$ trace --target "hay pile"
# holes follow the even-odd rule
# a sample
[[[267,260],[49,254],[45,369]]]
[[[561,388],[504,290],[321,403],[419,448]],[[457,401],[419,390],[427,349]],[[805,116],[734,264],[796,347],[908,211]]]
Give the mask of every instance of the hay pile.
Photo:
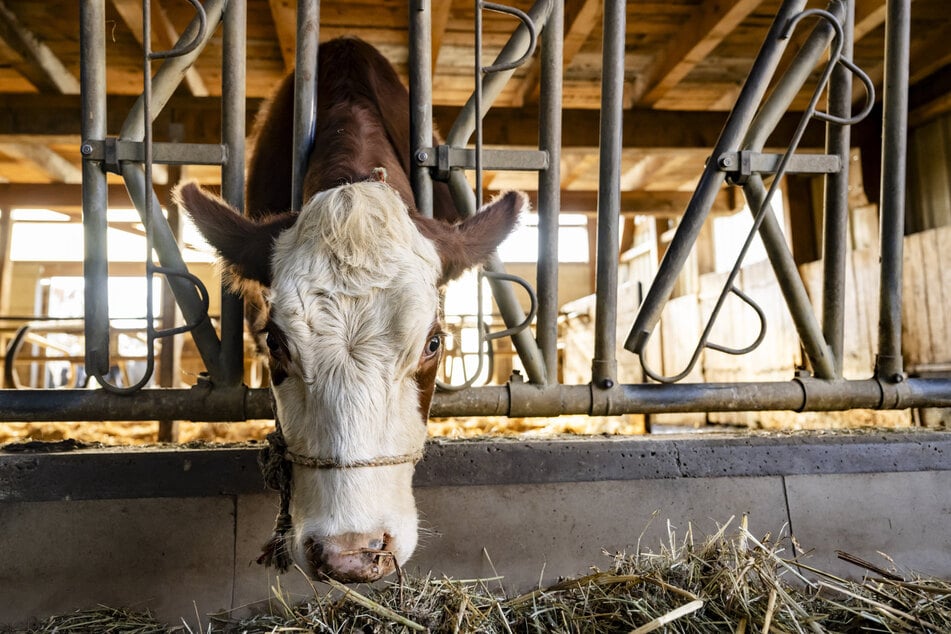
[[[915,577],[881,569],[843,553],[842,557],[864,568],[867,578],[861,582],[842,579],[784,557],[783,540],[755,539],[743,525],[728,537],[725,528],[698,544],[690,533],[681,541],[669,530],[669,542],[659,553],[615,554],[606,569],[517,596],[504,596],[499,578],[466,581],[432,578],[404,578],[379,588],[348,587],[330,581],[330,592],[316,592],[311,600],[297,606],[289,606],[278,587],[275,591],[277,610],[241,620],[220,618],[193,630],[189,625],[166,629],[145,617],[112,611],[113,623],[106,611],[95,611],[51,619],[31,632],[220,632],[237,633],[294,632],[468,632],[493,633],[536,632],[606,632],[751,633],[898,632],[951,633],[951,582]]]

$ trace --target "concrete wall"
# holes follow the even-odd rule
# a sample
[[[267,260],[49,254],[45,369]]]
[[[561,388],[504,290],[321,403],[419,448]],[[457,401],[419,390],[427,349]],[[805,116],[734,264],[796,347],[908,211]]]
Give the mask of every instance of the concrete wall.
[[[807,563],[837,574],[860,577],[862,571],[835,559],[839,549],[888,567],[878,552],[889,554],[898,565],[946,578],[951,575],[951,437],[946,434],[751,437],[747,436],[653,437],[537,442],[508,441],[432,443],[416,474],[417,500],[425,533],[407,571],[464,578],[504,576],[503,587],[510,593],[611,563],[601,552],[659,547],[668,537],[667,521],[681,537],[690,525],[698,539],[734,517],[734,528],[745,513],[754,536],[790,529],[802,546],[812,551]],[[15,624],[101,604],[151,609],[169,623],[207,621],[206,614],[265,603],[278,578],[253,562],[271,529],[278,501],[276,495],[264,491],[254,462],[256,449],[246,448],[137,451],[87,450],[47,454],[0,451],[0,624]],[[306,596],[311,587],[296,573],[278,580],[291,595]]]

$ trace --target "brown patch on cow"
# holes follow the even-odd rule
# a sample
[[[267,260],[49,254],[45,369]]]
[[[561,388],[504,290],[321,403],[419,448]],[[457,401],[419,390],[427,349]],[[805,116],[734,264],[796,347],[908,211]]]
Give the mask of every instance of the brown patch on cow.
[[[512,232],[522,210],[527,207],[527,198],[520,192],[510,191],[501,195],[487,205],[477,214],[456,225],[452,225],[439,220],[417,216],[413,218],[419,231],[426,237],[434,242],[442,263],[442,273],[438,285],[442,285],[461,275],[465,270],[485,262],[498,245]]]
[[[235,277],[256,281],[266,286],[271,282],[270,257],[274,241],[279,234],[289,228],[296,220],[297,214],[287,213],[252,220],[245,217],[221,198],[204,190],[194,182],[187,182],[176,189],[174,194],[177,204],[186,210],[204,237],[218,252]],[[235,284],[236,288],[241,289],[240,284]]]

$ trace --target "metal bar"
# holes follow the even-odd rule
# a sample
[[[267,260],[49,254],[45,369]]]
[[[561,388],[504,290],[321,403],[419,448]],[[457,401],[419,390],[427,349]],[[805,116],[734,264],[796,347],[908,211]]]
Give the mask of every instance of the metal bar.
[[[163,267],[182,274],[187,274],[187,269],[176,242],[161,209],[158,199],[142,168],[131,162],[120,163],[120,169],[131,199],[150,228],[153,245]],[[212,38],[216,26],[221,20],[226,0],[209,0],[204,6],[208,27],[204,31],[204,36],[190,52],[183,56],[166,59],[151,81],[150,118],[154,119],[171,97],[187,70]],[[207,317],[203,302],[193,284],[181,275],[168,275],[167,279],[187,323],[197,325],[191,332],[207,369],[213,376],[218,374],[220,343],[217,333]],[[145,98],[141,94],[128,114],[119,134],[120,141],[143,142],[146,136],[144,112],[146,108]],[[201,29],[201,21],[196,17],[183,32],[179,42],[193,42]],[[146,218],[146,209],[150,205],[153,212]]]
[[[411,155],[416,159],[411,162],[411,182],[417,209],[422,216],[433,217],[433,200],[432,177],[429,168],[418,160],[427,149],[434,159],[436,154],[430,148],[433,141],[432,86],[432,63],[431,0],[411,0],[409,12],[409,74]]]
[[[759,231],[778,282],[804,348],[817,375],[824,378],[831,378],[841,375],[836,370],[834,354],[826,341],[817,319],[795,262],[770,204],[763,212],[763,218]],[[753,175],[744,186],[744,192],[750,204],[751,209],[760,209],[766,200],[767,190],[760,175]]]
[[[207,25],[204,36],[190,52],[182,56],[169,58],[164,61],[152,80],[152,96],[150,106],[152,120],[159,115],[180,84],[185,74],[214,35],[215,27],[220,22],[227,0],[208,0],[203,4]],[[120,131],[119,138],[125,141],[143,141],[145,134],[143,112],[145,105],[141,94],[131,109]],[[189,42],[195,40],[202,23],[196,16],[181,34],[178,42]]]
[[[152,216],[150,220],[154,248],[162,267],[186,275],[188,270],[169,225],[161,211],[161,205],[154,191],[146,181],[144,172],[136,164],[126,163],[122,165],[122,175],[131,198],[140,214],[144,214],[144,202],[148,196],[152,198]],[[219,376],[220,343],[217,332],[208,318],[204,303],[192,282],[180,275],[167,275],[166,279],[174,294],[186,323],[195,324],[195,328],[190,331],[206,368],[213,377]]]
[[[438,392],[434,396],[431,416],[552,416],[562,414],[582,415],[603,410],[608,416],[635,413],[729,412],[762,410],[833,411],[853,408],[876,409],[903,409],[925,407],[951,407],[951,378],[910,378],[901,383],[872,378],[863,380],[825,381],[817,379],[799,379],[783,382],[676,384],[623,384],[610,391],[597,390],[588,385],[556,385],[542,386],[513,382],[503,386],[483,386],[452,393]],[[167,419],[215,422],[273,418],[273,412],[269,388],[214,387],[206,382],[192,388],[162,389],[144,389],[132,396],[115,394],[101,390],[67,390],[33,389],[0,391],[0,419],[8,422],[102,420],[130,421]]]
[[[106,374],[109,369],[108,259],[106,246],[108,187],[106,177],[100,161],[84,159],[82,166],[82,197],[85,252],[84,256],[85,302],[85,362],[88,373]],[[83,154],[87,155],[88,141],[105,139],[107,117],[106,94],[105,23],[105,0],[84,0],[80,5],[82,124]]]
[[[464,105],[446,138],[446,144],[453,146],[465,146],[475,130],[477,114],[473,95]],[[528,29],[520,23],[496,58],[494,65],[510,62],[521,57],[528,46],[530,39]],[[491,74],[483,79],[482,102],[478,116],[484,116],[509,79],[514,74],[515,68]],[[537,0],[527,13],[538,30],[542,30],[547,23],[553,0]]]
[[[678,277],[724,180],[724,176],[714,161],[708,161],[691,199],[646,296],[625,344],[625,349],[638,354],[642,352],[661,315],[663,307],[670,295]],[[806,0],[785,0],[780,8],[752,67],[735,105],[726,122],[712,154],[717,157],[726,152],[738,149],[745,135],[787,43],[782,35],[789,19],[803,9]]]
[[[292,210],[300,210],[303,206],[303,186],[316,128],[317,94],[316,90],[319,34],[319,0],[299,0],[297,7],[297,33],[294,89],[295,93],[293,131],[293,151],[291,197]]]
[[[609,389],[617,382],[616,339],[618,280],[620,197],[620,172],[622,151],[624,62],[626,23],[626,3],[621,0],[609,0],[604,3],[603,22],[599,180],[597,222],[596,302],[594,355],[592,362],[592,384],[598,388]]]
[[[733,176],[736,181],[755,173],[762,174],[771,174],[777,172],[784,156],[783,154],[765,153],[749,150],[742,150],[737,152],[728,152],[718,157],[718,162],[722,170]],[[838,172],[841,167],[841,159],[839,155],[819,154],[797,154],[789,157],[788,161],[784,170],[786,174],[794,173],[825,174]]]
[[[901,345],[901,297],[906,175],[910,23],[910,0],[888,0],[886,11],[885,67],[883,100],[882,163],[880,230],[881,252],[880,309],[878,336],[879,349],[876,359],[875,375],[882,379],[900,381],[904,375]]]
[[[844,351],[844,319],[846,291],[846,262],[850,248],[848,232],[848,213],[850,146],[850,126],[833,123],[826,123],[826,153],[839,156],[841,164],[839,171],[825,176],[825,208],[823,232],[823,275],[822,318],[824,338],[831,350],[836,376],[841,376]],[[830,79],[828,103],[829,114],[846,119],[851,116],[852,92],[852,74],[844,64],[837,64]],[[853,26],[855,9],[854,0],[846,0],[841,55],[843,59],[851,60],[853,52]]]
[[[557,338],[559,257],[558,252],[560,201],[562,119],[564,11],[564,0],[553,0],[550,17],[542,35],[540,66],[539,127],[539,147],[548,164],[538,174],[538,254],[536,281],[538,300],[538,313],[536,325],[536,337],[545,365],[549,384],[558,382]]]
[[[550,168],[551,164],[550,153],[542,150],[502,150],[484,149],[483,154],[482,165],[484,169],[525,171],[532,170],[545,170]],[[415,164],[419,166],[440,168],[441,170],[454,168],[475,169],[476,165],[476,151],[470,148],[444,146],[438,149],[424,145],[417,149]],[[423,152],[425,156],[419,154],[419,150]]]
[[[543,357],[529,329],[524,329],[512,336],[513,344],[531,382],[541,384],[546,383],[547,374]],[[525,314],[510,283],[489,276],[488,280],[500,312],[507,327],[513,327],[525,321]],[[475,196],[462,170],[451,170],[448,182],[453,198],[460,209],[475,210]],[[504,273],[504,267],[497,254],[493,254],[484,266],[485,270],[496,273]]]
[[[835,34],[835,30],[831,24],[824,20],[819,20],[771,92],[766,98],[750,125],[749,130],[742,144],[743,149],[762,151],[767,139],[787,112],[803,86],[811,76],[813,71],[821,61]],[[839,20],[844,19],[845,11],[843,0],[831,0],[826,9]]]
[[[223,21],[222,86],[222,141],[227,150],[228,161],[222,166],[222,197],[236,210],[244,212],[246,112],[246,32],[247,0],[230,0]],[[235,386],[242,382],[244,370],[244,302],[240,295],[231,291],[227,284],[222,284],[221,297],[221,318],[220,323],[221,351],[219,373],[214,379],[218,385]]]
[[[228,161],[228,155],[225,147],[220,144],[194,143],[154,142],[152,146],[153,152],[152,158],[154,163],[173,165],[221,165]],[[114,160],[140,162],[144,161],[144,142],[116,140],[114,144],[115,152]],[[84,153],[84,158],[101,161],[106,158],[106,143],[101,140],[89,140],[84,143],[89,146]]]

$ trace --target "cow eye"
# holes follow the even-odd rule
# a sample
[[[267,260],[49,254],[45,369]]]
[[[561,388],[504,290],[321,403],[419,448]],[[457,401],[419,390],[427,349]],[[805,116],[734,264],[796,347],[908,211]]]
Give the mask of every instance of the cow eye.
[[[280,344],[276,335],[272,331],[268,331],[266,338],[266,343],[269,350],[272,354],[278,352],[280,349]]]
[[[280,358],[286,356],[286,342],[282,332],[276,326],[268,324],[266,332],[266,345],[271,356],[275,358]]]
[[[442,336],[440,333],[435,335],[431,336],[426,345],[424,352],[424,356],[429,357],[434,355],[440,350],[442,343]]]

